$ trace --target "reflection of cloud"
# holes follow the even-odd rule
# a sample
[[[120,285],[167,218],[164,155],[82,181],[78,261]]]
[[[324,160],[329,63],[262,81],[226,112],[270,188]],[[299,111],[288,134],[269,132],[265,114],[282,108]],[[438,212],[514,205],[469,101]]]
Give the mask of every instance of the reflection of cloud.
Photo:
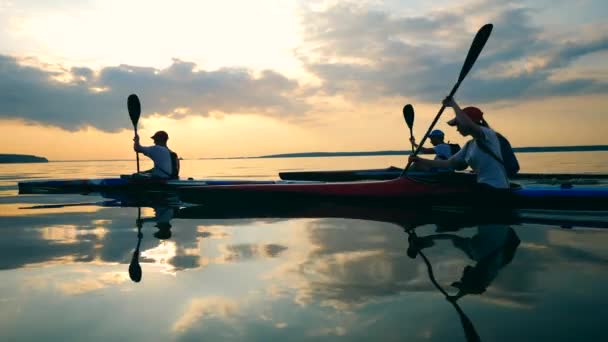
[[[256,258],[273,258],[278,256],[283,251],[287,249],[287,247],[275,244],[240,244],[236,245],[224,245],[221,251],[223,255],[223,259],[228,262],[232,262]]]
[[[42,239],[52,241],[56,243],[67,244],[76,243],[80,237],[92,236],[96,238],[96,240],[102,240],[108,233],[108,229],[101,227],[97,227],[93,229],[80,229],[74,225],[61,225],[57,226],[52,226],[40,228]]]
[[[109,286],[123,283],[129,280],[128,275],[124,272],[111,272],[107,273],[103,273],[93,277],[91,274],[85,274],[85,278],[62,282],[56,285],[65,295],[78,295],[104,288]]]
[[[348,333],[347,332],[346,328],[341,326],[338,326],[329,328],[324,328],[314,331],[313,330],[310,334],[313,336],[327,336],[331,335],[340,336],[344,336]]]
[[[200,236],[204,238],[223,239],[229,236],[230,235],[226,230],[225,228],[220,226],[207,225],[197,226],[197,231],[200,235]]]
[[[226,297],[215,296],[215,297],[196,298],[191,301],[182,315],[172,326],[172,330],[176,332],[184,332],[194,325],[202,324],[205,319],[220,318],[225,319],[235,316],[239,310],[239,305],[236,301]]]
[[[176,256],[177,247],[175,241],[161,241],[156,247],[141,251],[140,258],[140,263],[144,263],[154,265],[159,267],[166,273],[171,274],[175,274],[175,269],[174,265],[169,261]]]
[[[23,287],[29,291],[59,291],[61,294],[70,296],[83,294],[112,286],[121,284],[129,281],[128,273],[120,271],[100,271],[100,267],[109,266],[106,264],[98,264],[92,267],[91,264],[81,265],[76,264],[75,268],[55,268],[54,272],[40,274],[36,273],[36,275],[28,277],[23,281]],[[66,273],[62,270],[67,269]],[[52,265],[44,265],[48,267]]]

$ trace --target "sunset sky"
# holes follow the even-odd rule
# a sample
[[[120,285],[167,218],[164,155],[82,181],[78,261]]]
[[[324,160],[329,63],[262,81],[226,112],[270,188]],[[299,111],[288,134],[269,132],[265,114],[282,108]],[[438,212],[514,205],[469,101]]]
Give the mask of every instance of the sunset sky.
[[[131,158],[133,129],[126,108],[127,95],[137,93],[142,103],[142,116],[138,125],[143,144],[152,144],[148,137],[161,128],[170,134],[169,146],[185,158],[240,156],[313,151],[361,151],[409,148],[408,133],[400,110],[409,102],[416,109],[415,135],[420,139],[455,82],[474,35],[484,23],[494,23],[494,31],[477,62],[455,97],[463,105],[475,104],[483,110],[491,126],[508,137],[513,146],[540,146],[608,144],[608,3],[604,0],[546,0],[524,1],[480,0],[453,1],[391,0],[386,1],[192,0],[156,1],[152,0],[0,0],[0,153],[38,154],[53,160]],[[447,110],[438,125],[454,143],[465,140],[444,123],[454,114]]]

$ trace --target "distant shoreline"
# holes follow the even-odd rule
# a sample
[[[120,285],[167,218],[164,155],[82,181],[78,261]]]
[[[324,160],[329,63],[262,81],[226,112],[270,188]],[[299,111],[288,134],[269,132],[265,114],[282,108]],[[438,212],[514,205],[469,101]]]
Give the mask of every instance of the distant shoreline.
[[[411,154],[411,151],[397,150],[384,150],[380,151],[365,151],[343,152],[309,152],[295,153],[277,154],[257,156],[217,157],[187,158],[182,160],[211,160],[234,159],[256,159],[285,158],[338,157],[347,156],[345,157],[366,156],[382,156],[401,155],[405,156]],[[608,145],[584,145],[582,146],[560,146],[538,147],[517,147],[513,150],[518,153],[533,153],[556,152],[587,152],[608,151]],[[51,160],[50,162],[97,162],[102,161],[106,162],[123,161],[132,161],[132,159],[89,159],[87,160]],[[39,162],[49,162],[46,158],[41,157],[29,156],[31,157],[45,159]],[[0,154],[0,157],[9,155]],[[22,164],[27,161],[21,161]]]
[[[12,154],[0,154],[0,164],[17,163],[48,163],[48,159],[41,157],[32,155]]]
[[[344,152],[311,152],[295,153],[277,154],[249,157],[245,156],[237,157],[226,157],[204,158],[199,159],[256,159],[279,158],[298,158],[321,157],[357,156],[380,156],[403,155],[410,155],[412,151],[398,150],[384,150],[382,151],[366,151]],[[608,151],[608,145],[585,145],[581,146],[560,146],[538,147],[519,147],[513,148],[514,152],[519,153],[534,153],[557,152],[585,152]]]

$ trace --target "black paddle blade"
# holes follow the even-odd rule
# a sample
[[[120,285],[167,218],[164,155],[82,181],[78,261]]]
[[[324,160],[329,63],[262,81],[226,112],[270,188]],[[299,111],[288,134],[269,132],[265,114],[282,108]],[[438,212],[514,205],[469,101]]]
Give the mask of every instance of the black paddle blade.
[[[140,102],[137,96],[138,95],[133,94],[128,96],[128,110],[131,121],[132,122],[134,127],[136,127],[140,116],[141,112]]]
[[[493,24],[486,24],[479,30],[474,39],[472,43],[466,58],[459,77],[458,81],[461,82],[467,75],[476,61],[481,52],[485,45],[491,33],[493,28]]]
[[[139,254],[138,250],[133,254],[131,262],[129,266],[129,273],[130,279],[134,282],[140,282],[142,278],[142,270],[138,260]]]
[[[410,104],[408,104],[404,106],[403,111],[403,115],[406,123],[410,129],[412,129],[414,121],[414,110],[412,105]]]

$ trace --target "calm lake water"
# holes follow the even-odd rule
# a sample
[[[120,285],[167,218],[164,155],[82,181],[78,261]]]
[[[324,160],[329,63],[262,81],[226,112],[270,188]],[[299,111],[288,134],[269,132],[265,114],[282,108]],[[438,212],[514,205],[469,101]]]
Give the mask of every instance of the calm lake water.
[[[134,172],[135,161],[63,162],[0,165],[0,310],[0,341],[221,341],[226,340],[249,341],[350,340],[361,341],[467,341],[467,334],[477,334],[483,341],[605,341],[608,310],[608,229],[535,223],[503,224],[470,224],[465,227],[426,223],[407,233],[408,219],[415,221],[420,212],[389,212],[400,224],[385,219],[386,207],[370,212],[369,219],[358,219],[361,212],[345,217],[314,217],[224,219],[180,217],[180,212],[169,208],[110,207],[100,195],[17,195],[17,182],[28,179],[113,177]],[[391,165],[403,166],[404,156],[354,157],[219,160],[183,160],[182,176],[198,178],[240,178],[275,179],[278,171],[303,170],[379,168]],[[608,173],[608,152],[579,153],[532,153],[519,155],[524,172],[583,172]],[[427,265],[415,248],[421,248],[437,282],[432,283]],[[136,221],[139,214],[143,219],[140,241]],[[131,280],[138,275],[137,264],[142,269],[140,282]],[[140,255],[132,259],[139,242]]]

